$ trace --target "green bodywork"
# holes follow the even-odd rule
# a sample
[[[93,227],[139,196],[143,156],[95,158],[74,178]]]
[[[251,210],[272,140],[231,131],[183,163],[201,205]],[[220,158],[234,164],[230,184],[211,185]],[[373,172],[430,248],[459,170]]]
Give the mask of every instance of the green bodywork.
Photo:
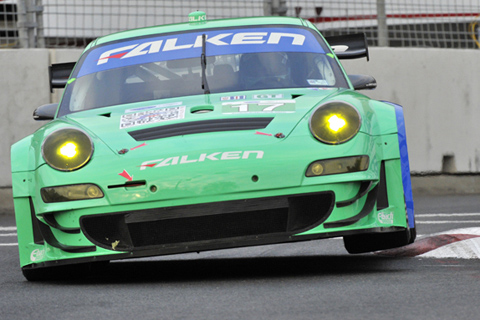
[[[111,106],[72,113],[56,118],[11,147],[12,181],[21,267],[41,266],[185,252],[350,235],[358,233],[408,229],[406,216],[396,116],[392,105],[372,100],[350,88],[323,88],[316,90],[305,88],[254,90],[231,93],[216,93],[179,97]],[[326,221],[280,238],[248,237],[247,242],[223,241],[210,246],[204,242],[197,248],[193,242],[176,246],[159,246],[149,250],[119,250],[117,239],[109,239],[111,248],[94,244],[80,229],[80,217],[213,203],[325,192],[333,193],[335,203],[355,198],[364,182],[372,182],[371,189],[379,183],[382,165],[384,166],[388,206],[377,211],[377,203],[369,214],[352,224],[326,228],[326,224],[356,216],[367,202],[368,192],[349,205],[338,207],[334,205]],[[185,106],[185,118],[181,119],[132,128],[136,130],[158,125],[221,119],[229,117],[256,118],[271,117],[272,121],[264,129],[200,133],[138,142],[124,129],[118,129],[122,116],[130,109],[169,104]],[[333,100],[344,101],[356,107],[362,119],[360,132],[346,143],[335,145],[324,144],[315,139],[309,129],[310,114],[321,104]],[[87,165],[75,171],[64,172],[53,169],[43,159],[41,149],[44,139],[55,130],[69,127],[79,128],[91,137],[94,147],[93,155]],[[212,28],[224,28],[247,25],[297,25],[317,30],[307,21],[290,18],[254,18],[224,20],[168,25],[123,32],[96,39],[84,51],[103,44],[140,36]],[[369,165],[366,171],[311,177],[304,176],[309,164],[316,160],[340,158],[359,155],[369,155]],[[47,203],[43,202],[40,191],[43,187],[79,184],[94,183],[103,191],[104,197],[97,199]],[[225,102],[236,103],[242,102],[237,100],[225,101],[227,96],[244,96],[253,109],[257,107],[260,99],[265,106],[270,102],[285,101],[285,108],[268,112],[251,112],[243,114]],[[51,217],[63,228],[52,227]],[[205,109],[212,111],[205,113],[191,112]],[[128,172],[129,179],[119,174]],[[45,232],[49,233],[49,238],[45,241]],[[129,185],[129,180],[140,183]]]

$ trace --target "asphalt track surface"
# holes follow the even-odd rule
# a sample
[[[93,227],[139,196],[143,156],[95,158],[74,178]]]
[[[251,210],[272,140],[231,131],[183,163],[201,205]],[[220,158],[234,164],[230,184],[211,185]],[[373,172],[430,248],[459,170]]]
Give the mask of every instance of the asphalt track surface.
[[[344,250],[342,239],[336,239],[179,255],[158,258],[129,260],[111,263],[107,268],[82,279],[59,282],[27,282],[19,271],[14,220],[12,215],[0,215],[0,319],[242,319],[478,319],[480,312],[478,301],[480,290],[480,195],[463,196],[415,196],[418,237],[415,243],[406,247],[369,254],[350,255]]]

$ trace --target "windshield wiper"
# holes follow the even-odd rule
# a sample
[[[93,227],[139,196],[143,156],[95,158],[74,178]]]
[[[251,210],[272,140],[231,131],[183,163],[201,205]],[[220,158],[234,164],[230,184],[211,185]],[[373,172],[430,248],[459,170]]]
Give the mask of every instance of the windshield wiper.
[[[210,92],[208,84],[206,77],[206,63],[207,65],[205,50],[206,52],[206,34],[203,34],[202,37],[202,52],[201,57],[202,77],[202,90],[203,88],[205,94],[209,94]]]

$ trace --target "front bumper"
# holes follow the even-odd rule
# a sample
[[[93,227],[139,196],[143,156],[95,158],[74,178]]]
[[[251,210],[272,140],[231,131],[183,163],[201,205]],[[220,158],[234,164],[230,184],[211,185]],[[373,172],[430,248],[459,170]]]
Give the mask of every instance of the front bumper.
[[[392,232],[407,228],[400,175],[392,172],[399,165],[396,160],[385,162],[385,182],[372,180],[323,185],[321,191],[189,205],[91,214],[89,209],[74,210],[37,215],[29,198],[15,199],[17,209],[26,201],[31,212],[31,226],[19,227],[19,245],[22,266],[29,265],[38,267],[94,261],[109,260],[200,251],[317,239],[376,232]],[[76,218],[78,227],[66,226],[65,220]],[[351,189],[357,190],[347,199],[342,196]],[[320,188],[304,187],[306,191]]]

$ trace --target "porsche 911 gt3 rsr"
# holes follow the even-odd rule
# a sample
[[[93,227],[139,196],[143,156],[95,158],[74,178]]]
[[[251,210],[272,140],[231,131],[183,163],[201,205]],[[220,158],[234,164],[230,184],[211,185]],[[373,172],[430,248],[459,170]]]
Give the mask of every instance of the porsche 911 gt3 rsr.
[[[360,253],[407,245],[415,240],[415,228],[405,128],[402,106],[373,100],[355,90],[375,88],[375,80],[369,76],[348,76],[337,59],[369,57],[364,35],[339,36],[325,39],[310,22],[297,18],[271,17],[212,20],[197,15],[187,23],[160,26],[126,31],[99,38],[88,45],[77,63],[51,65],[51,88],[66,87],[61,102],[40,107],[33,113],[36,120],[51,120],[34,133],[12,146],[12,181],[21,267],[26,278],[34,280],[57,276],[74,266],[86,266],[102,261],[338,237],[342,237],[349,253]]]

